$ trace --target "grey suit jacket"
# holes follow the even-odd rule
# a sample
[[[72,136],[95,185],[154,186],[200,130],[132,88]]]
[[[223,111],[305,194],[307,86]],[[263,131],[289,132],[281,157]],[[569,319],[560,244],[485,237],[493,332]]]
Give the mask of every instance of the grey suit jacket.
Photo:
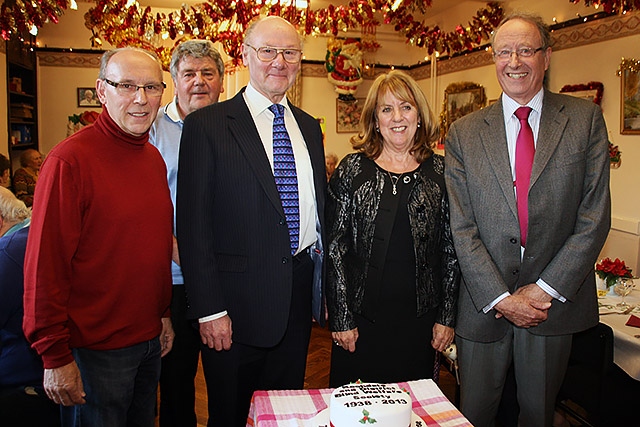
[[[505,336],[510,324],[505,318],[495,319],[493,310],[486,314],[481,310],[506,291],[513,292],[519,287],[542,279],[568,300],[564,303],[554,299],[547,320],[529,332],[541,335],[567,334],[586,329],[598,322],[594,264],[610,228],[609,164],[607,131],[600,107],[590,102],[545,91],[529,193],[529,222],[527,246],[522,259],[516,203],[509,159],[501,101],[453,123],[446,138],[445,175],[449,194],[453,238],[463,277],[460,293],[456,333],[467,339],[484,342],[493,342]]]
[[[177,199],[177,235],[188,300],[188,316],[198,318],[226,310],[232,319],[235,342],[268,348],[279,342],[286,330],[290,306],[299,303],[291,299],[293,279],[288,228],[268,158],[255,125],[242,95],[244,88],[232,99],[197,110],[185,118],[180,150]],[[318,219],[318,243],[322,241],[326,179],[321,128],[315,119],[295,106],[290,106],[305,140],[312,164]],[[320,322],[324,321],[321,287],[321,256],[315,250],[312,257],[318,266],[314,291],[314,313]]]

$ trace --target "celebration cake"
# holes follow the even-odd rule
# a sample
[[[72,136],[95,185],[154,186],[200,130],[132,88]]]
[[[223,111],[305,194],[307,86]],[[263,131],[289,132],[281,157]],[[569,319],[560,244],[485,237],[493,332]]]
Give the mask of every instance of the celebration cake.
[[[412,404],[410,394],[402,390],[396,384],[362,383],[355,383],[342,386],[335,389],[332,394],[329,407],[330,417],[330,426],[335,427],[352,427],[373,424],[377,427],[407,427],[411,424]]]

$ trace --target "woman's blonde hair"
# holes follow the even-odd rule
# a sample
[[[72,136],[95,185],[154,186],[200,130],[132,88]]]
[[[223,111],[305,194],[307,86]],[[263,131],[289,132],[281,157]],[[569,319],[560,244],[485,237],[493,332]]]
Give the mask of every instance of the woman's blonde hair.
[[[377,129],[377,109],[379,100],[389,93],[401,100],[410,104],[417,109],[419,117],[418,121],[420,125],[417,129],[410,152],[417,162],[421,163],[431,156],[433,152],[433,147],[439,135],[439,129],[435,121],[433,114],[421,89],[415,80],[407,74],[398,70],[393,70],[377,77],[369,91],[361,115],[359,133],[351,138],[351,143],[355,151],[360,152],[369,158],[374,160],[378,158],[382,152],[383,146],[383,137]]]

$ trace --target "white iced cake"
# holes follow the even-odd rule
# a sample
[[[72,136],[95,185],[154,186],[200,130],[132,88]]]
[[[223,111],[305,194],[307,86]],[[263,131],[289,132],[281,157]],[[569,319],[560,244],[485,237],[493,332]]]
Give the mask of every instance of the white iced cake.
[[[368,424],[375,424],[375,427],[408,427],[411,421],[412,405],[411,396],[394,384],[362,383],[355,383],[336,388],[332,394],[329,407],[330,415],[330,422],[332,427],[361,427]]]

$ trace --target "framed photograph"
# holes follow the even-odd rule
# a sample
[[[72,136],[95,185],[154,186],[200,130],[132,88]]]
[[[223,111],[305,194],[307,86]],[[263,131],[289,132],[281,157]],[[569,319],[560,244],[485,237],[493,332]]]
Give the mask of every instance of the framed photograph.
[[[336,98],[336,133],[356,133],[359,129],[359,123],[365,98],[357,98],[347,101]]]
[[[463,82],[459,83],[451,83],[445,90],[445,95],[443,105],[443,110],[441,114],[441,138],[444,138],[450,125],[456,120],[468,114],[481,109],[485,106],[486,100],[484,89],[481,85],[471,82]]]
[[[640,135],[640,73],[629,68],[621,70],[621,134]]]
[[[97,96],[95,88],[87,87],[77,87],[77,107],[101,107],[101,104]]]
[[[590,82],[586,84],[566,85],[560,89],[560,93],[565,93],[572,96],[588,100],[600,105],[602,99],[604,87],[601,82]]]

